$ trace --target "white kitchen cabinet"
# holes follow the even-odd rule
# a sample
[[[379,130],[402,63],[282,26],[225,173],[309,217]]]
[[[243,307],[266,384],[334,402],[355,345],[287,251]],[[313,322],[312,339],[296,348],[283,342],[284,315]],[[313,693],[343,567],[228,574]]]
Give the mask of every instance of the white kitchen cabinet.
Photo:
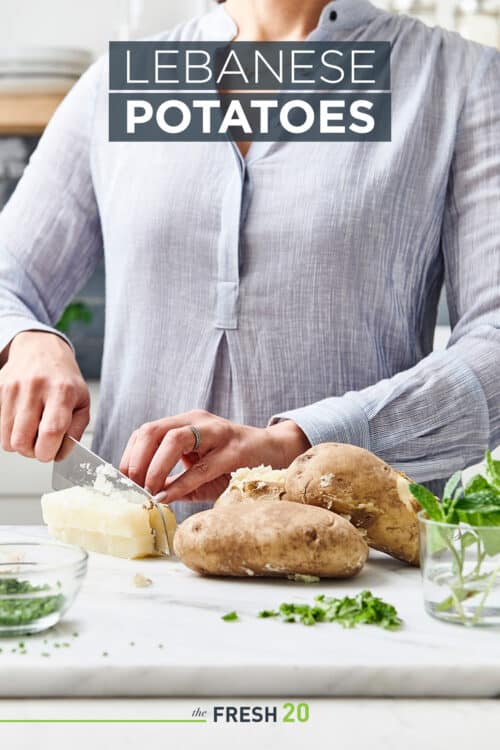
[[[41,524],[40,499],[41,495],[51,489],[51,482],[52,464],[43,464],[33,459],[28,459],[12,453],[7,453],[0,449],[0,525],[7,524]],[[89,446],[92,438],[91,434],[85,434],[83,442]]]
[[[0,496],[0,526],[5,525],[36,525],[43,524],[40,499],[40,494],[36,495],[20,496]]]
[[[0,473],[1,479],[0,498],[11,496],[24,496],[37,495],[50,489],[52,464],[45,464],[32,459],[27,459],[19,455],[5,452],[0,450]],[[90,448],[93,435],[89,432],[84,435],[82,442]]]

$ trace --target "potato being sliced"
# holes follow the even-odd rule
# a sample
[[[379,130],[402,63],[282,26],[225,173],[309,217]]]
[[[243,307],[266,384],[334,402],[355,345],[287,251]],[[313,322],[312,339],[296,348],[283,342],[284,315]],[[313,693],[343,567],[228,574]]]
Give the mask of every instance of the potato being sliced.
[[[126,558],[136,558],[150,556],[161,556],[168,553],[163,524],[157,508],[153,505],[147,507],[141,502],[142,496],[132,490],[120,492],[115,491],[108,495],[91,488],[73,487],[44,495],[41,502],[44,522],[48,525],[50,536],[63,542],[79,545],[90,551]],[[166,506],[160,506],[166,525],[170,550],[172,549],[176,523],[175,517],[171,509]],[[139,502],[133,502],[134,496],[138,498]]]

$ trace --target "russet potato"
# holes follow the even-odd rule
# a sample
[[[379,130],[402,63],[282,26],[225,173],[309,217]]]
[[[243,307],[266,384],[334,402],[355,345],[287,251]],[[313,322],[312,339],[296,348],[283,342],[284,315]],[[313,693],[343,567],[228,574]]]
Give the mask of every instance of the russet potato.
[[[291,501],[325,508],[348,518],[355,527],[365,530],[368,545],[413,565],[419,564],[419,540],[417,514],[420,507],[409,491],[410,480],[403,474],[393,469],[369,451],[347,444],[328,443],[315,446],[297,458],[286,471],[285,481],[286,497]]]
[[[329,578],[346,578],[354,576],[362,569],[368,555],[368,547],[361,533],[344,518],[323,508],[302,505],[285,501],[270,501],[259,500],[252,502],[238,502],[198,513],[188,518],[179,527],[174,538],[174,551],[183,563],[198,573],[208,575],[245,577],[252,576],[283,577],[299,575]]]

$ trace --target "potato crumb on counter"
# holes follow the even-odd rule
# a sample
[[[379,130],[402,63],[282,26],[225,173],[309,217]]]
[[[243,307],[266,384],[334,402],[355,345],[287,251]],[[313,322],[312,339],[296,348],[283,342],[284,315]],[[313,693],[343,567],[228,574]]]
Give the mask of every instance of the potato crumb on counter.
[[[152,585],[153,581],[142,574],[139,573],[134,575],[133,582],[134,586],[138,588],[146,588]]]
[[[287,576],[289,580],[302,583],[311,584],[320,582],[320,577],[311,575],[305,575],[296,573]]]

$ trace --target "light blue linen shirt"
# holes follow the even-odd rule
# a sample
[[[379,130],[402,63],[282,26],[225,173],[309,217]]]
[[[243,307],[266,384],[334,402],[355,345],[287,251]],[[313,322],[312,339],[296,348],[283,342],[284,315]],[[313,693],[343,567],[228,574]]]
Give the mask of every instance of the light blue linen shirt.
[[[273,417],[295,419],[312,443],[344,441],[365,447],[419,481],[439,480],[474,461],[500,438],[500,53],[407,17],[388,14],[364,0],[338,0],[326,6],[310,39],[392,41],[393,135],[391,143],[255,143],[244,161],[233,143],[108,143],[106,60],[99,60],[76,85],[53,118],[17,190],[0,217],[0,350],[22,329],[49,329],[104,255],[106,266],[106,325],[101,398],[94,448],[116,464],[132,431],[143,422],[202,406],[238,422],[263,426]],[[237,27],[222,5],[158,38],[176,40],[231,40]],[[444,282],[454,331],[446,352],[432,352],[437,303]],[[198,506],[180,507],[180,517]]]

